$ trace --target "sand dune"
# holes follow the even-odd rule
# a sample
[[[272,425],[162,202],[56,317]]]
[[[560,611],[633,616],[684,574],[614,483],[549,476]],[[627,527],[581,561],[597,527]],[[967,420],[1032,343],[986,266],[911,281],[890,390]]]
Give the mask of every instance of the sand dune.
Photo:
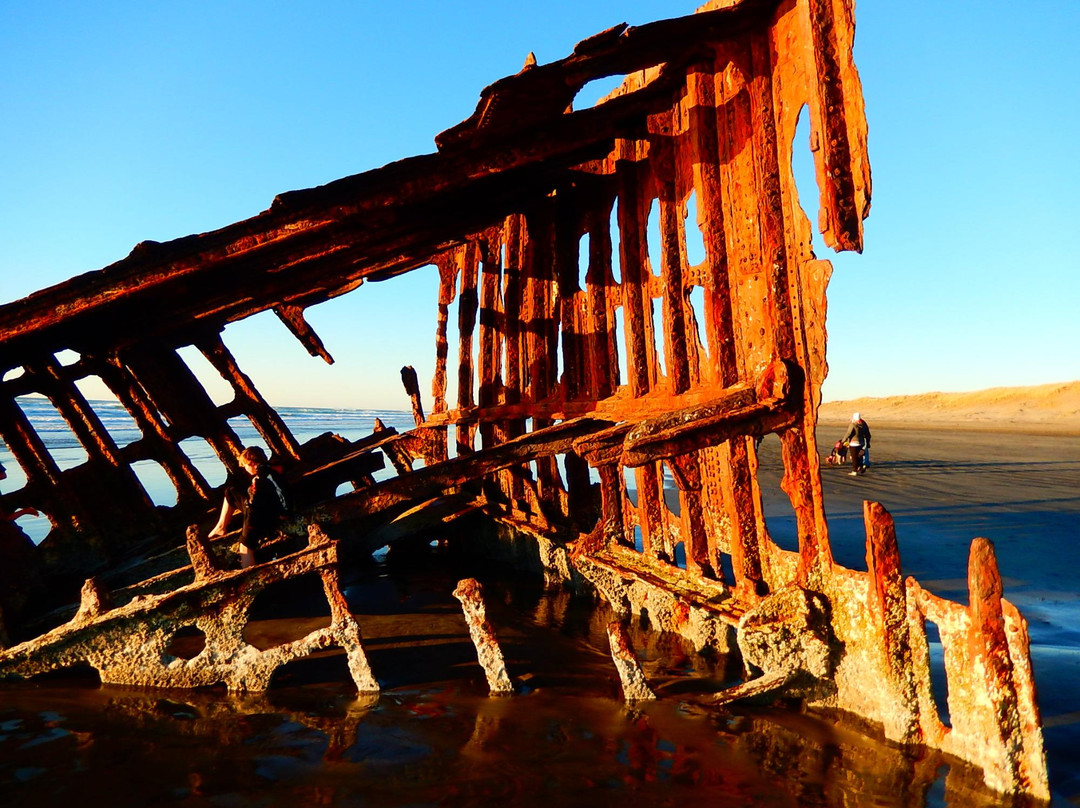
[[[955,393],[932,392],[916,395],[857,399],[824,403],[819,409],[819,421],[824,424],[837,424],[847,422],[856,410],[871,424],[904,427],[922,426],[1080,435],[1080,380],[1025,387],[998,387],[975,392]]]

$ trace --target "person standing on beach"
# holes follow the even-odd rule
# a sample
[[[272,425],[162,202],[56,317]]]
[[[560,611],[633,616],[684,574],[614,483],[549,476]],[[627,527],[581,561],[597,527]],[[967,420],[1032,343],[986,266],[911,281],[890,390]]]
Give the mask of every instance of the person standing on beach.
[[[866,465],[865,458],[870,446],[871,436],[867,423],[861,419],[860,413],[854,412],[851,422],[843,440],[849,447],[852,465],[852,470],[848,476],[855,476],[865,473]]]
[[[226,486],[225,498],[217,523],[208,535],[213,538],[225,535],[229,519],[239,510],[243,515],[243,524],[239,546],[241,568],[246,568],[256,564],[256,552],[261,544],[274,534],[289,511],[288,499],[283,480],[271,466],[263,449],[257,446],[245,448],[239,459],[240,465],[250,478],[246,487],[232,479]]]

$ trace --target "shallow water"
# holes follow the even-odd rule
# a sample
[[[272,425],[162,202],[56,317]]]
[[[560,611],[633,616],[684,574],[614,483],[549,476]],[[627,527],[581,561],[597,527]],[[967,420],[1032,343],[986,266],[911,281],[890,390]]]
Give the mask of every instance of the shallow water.
[[[487,584],[488,609],[515,684],[514,695],[490,698],[459,607],[449,594],[460,572],[440,567],[402,575],[383,567],[353,579],[345,592],[360,622],[372,668],[383,690],[379,696],[356,696],[339,652],[282,668],[266,695],[236,697],[221,691],[169,691],[106,687],[67,678],[0,687],[0,788],[6,806],[120,806],[175,805],[264,806],[691,805],[806,806],[849,805],[904,806],[944,805],[946,789],[969,805],[1004,805],[979,786],[978,774],[933,755],[915,756],[837,722],[763,707],[728,710],[703,706],[705,697],[739,672],[725,670],[725,659],[705,660],[677,642],[636,633],[633,642],[659,700],[632,706],[624,704],[607,648],[605,610],[563,593],[545,595],[526,583]],[[249,626],[249,641],[262,647],[311,631],[314,611],[288,619],[255,604],[262,617]]]

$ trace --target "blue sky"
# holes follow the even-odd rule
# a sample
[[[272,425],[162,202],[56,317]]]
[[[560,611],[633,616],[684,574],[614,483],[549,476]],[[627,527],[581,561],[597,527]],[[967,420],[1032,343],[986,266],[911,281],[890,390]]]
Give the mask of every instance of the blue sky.
[[[637,0],[625,2],[352,2],[262,3],[227,0],[182,3],[0,1],[0,301],[10,300],[118,260],[144,238],[162,241],[220,227],[265,210],[277,192],[316,185],[434,149],[433,136],[470,115],[483,86],[517,71],[531,50],[542,63],[568,55],[575,42],[621,21],[637,24],[692,11],[695,4]],[[1080,166],[1075,145],[1079,130],[1080,6],[1075,0],[863,2],[857,5],[856,55],[866,98],[874,195],[864,255],[833,255],[818,243],[818,254],[836,264],[830,290],[827,400],[1080,379],[1080,265],[1073,237],[1080,229]],[[434,273],[422,271],[309,310],[309,318],[339,362],[331,367],[309,357],[270,314],[226,328],[225,340],[270,401],[279,405],[408,408],[397,375],[402,364],[416,365],[425,393],[434,355]]]

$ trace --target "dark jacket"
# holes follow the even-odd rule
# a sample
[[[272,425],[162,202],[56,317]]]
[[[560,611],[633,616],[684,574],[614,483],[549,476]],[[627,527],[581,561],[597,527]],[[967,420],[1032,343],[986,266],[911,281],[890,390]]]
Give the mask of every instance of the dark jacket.
[[[859,421],[851,423],[848,430],[843,439],[844,443],[849,444],[857,438],[857,444],[864,448],[869,447],[871,439],[871,434],[868,426],[865,421],[860,419]]]
[[[250,547],[252,542],[259,542],[272,535],[277,529],[281,521],[290,511],[289,502],[284,483],[279,475],[269,466],[264,465],[257,469],[248,487],[247,501],[244,510],[244,521],[242,535],[242,542]]]

